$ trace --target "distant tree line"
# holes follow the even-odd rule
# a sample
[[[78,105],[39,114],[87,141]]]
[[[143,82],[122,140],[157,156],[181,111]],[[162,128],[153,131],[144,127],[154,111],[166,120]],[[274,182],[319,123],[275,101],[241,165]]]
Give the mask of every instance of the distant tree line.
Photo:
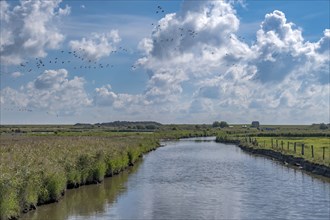
[[[89,124],[79,123],[75,124],[75,126],[80,127],[92,127],[96,126],[99,127],[114,127],[119,128],[138,129],[149,129],[151,130],[156,129],[162,125],[162,124],[157,122],[151,121],[138,121],[134,122],[130,121],[112,121],[114,122],[97,123],[93,125],[94,124]]]
[[[325,123],[321,123],[319,127],[321,130],[324,130],[329,128],[329,123],[327,126]]]
[[[227,122],[223,121],[219,122],[220,121],[214,121],[212,125],[212,127],[216,128],[217,127],[224,128],[229,126]]]

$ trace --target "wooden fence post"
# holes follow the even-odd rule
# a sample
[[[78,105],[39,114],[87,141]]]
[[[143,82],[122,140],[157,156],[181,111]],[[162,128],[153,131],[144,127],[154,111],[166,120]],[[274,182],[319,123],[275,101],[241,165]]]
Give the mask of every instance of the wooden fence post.
[[[302,143],[302,145],[301,154],[304,155],[304,143]]]
[[[273,149],[273,139],[271,139],[271,146]]]
[[[314,158],[314,149],[312,144],[311,146],[312,158]]]
[[[278,140],[276,138],[276,148],[278,148]]]
[[[325,158],[325,148],[327,147],[322,147],[323,151],[323,161]]]
[[[294,153],[296,153],[296,142],[294,142]]]
[[[287,149],[289,152],[289,147],[290,143],[288,141],[287,143]]]
[[[283,151],[283,147],[284,143],[282,139],[281,144],[281,148]]]

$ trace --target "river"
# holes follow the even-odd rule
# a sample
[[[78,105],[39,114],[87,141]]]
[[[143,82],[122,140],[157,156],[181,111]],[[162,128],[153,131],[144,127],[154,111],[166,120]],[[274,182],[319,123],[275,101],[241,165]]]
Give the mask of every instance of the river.
[[[158,149],[144,156],[142,161],[121,174],[107,179],[101,184],[84,186],[77,189],[68,190],[60,202],[39,207],[36,211],[23,215],[23,219],[144,219],[282,219],[330,219],[330,184],[328,180],[313,176],[302,171],[289,167],[265,157],[255,156],[244,152],[236,146],[216,143],[209,138],[199,141],[192,139],[185,139],[174,142],[165,142],[166,146]]]

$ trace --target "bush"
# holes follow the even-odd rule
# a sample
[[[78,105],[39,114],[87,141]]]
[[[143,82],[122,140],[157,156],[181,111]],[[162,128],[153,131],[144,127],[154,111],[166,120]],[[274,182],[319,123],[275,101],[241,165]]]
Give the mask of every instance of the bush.
[[[212,127],[216,128],[214,127],[220,127],[220,122],[216,121],[214,123],[213,121]]]
[[[325,123],[321,123],[319,127],[322,131],[323,130],[328,129],[328,127]]]
[[[223,121],[221,121],[219,125],[221,128],[224,128],[229,126],[227,122]]]

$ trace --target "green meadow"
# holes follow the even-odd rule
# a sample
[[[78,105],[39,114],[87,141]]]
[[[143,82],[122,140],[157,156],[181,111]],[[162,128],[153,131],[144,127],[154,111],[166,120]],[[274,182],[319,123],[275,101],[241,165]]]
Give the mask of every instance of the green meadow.
[[[295,157],[301,157],[312,162],[325,165],[330,166],[330,129],[319,129],[319,125],[265,125],[260,127],[259,129],[250,127],[246,128],[238,125],[227,129],[225,133],[218,136],[218,141],[239,141],[240,144],[254,148],[269,149],[280,152],[287,155],[291,155]]]
[[[329,138],[325,137],[295,137],[291,138],[283,137],[256,137],[252,138],[258,142],[258,146],[251,146],[254,147],[266,149],[271,149],[288,155],[292,155],[296,157],[301,157],[307,160],[315,163],[322,164],[330,166],[330,143]],[[241,137],[241,141],[246,144],[245,139]],[[296,147],[293,146],[296,145]]]

